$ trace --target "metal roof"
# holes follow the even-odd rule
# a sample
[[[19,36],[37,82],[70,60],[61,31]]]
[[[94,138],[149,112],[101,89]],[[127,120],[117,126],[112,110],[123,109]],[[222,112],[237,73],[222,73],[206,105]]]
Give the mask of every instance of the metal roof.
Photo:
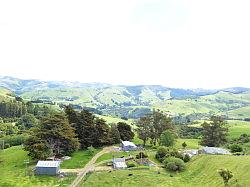
[[[202,150],[204,152],[207,154],[230,154],[230,152],[228,150],[216,147],[203,147]]]
[[[60,161],[38,161],[37,165],[35,166],[38,167],[58,167],[60,165]]]
[[[122,141],[122,145],[125,146],[137,147],[133,142],[127,141]]]

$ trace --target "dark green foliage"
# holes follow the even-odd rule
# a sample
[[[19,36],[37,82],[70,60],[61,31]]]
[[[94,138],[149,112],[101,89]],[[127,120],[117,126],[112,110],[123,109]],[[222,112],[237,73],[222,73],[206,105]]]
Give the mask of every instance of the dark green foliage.
[[[137,129],[136,129],[138,136],[138,138],[142,140],[143,141],[143,145],[145,146],[147,141],[150,137],[150,131],[151,133],[150,127],[152,127],[148,124],[150,124],[150,117],[149,119],[146,115],[145,117],[141,117],[136,123]]]
[[[28,113],[24,115],[18,120],[17,125],[20,130],[27,130],[37,125],[38,121],[33,114],[28,114]]]
[[[202,133],[202,131],[203,129],[199,127],[192,127],[185,125],[179,125],[178,128],[178,134],[180,138],[189,138],[187,139],[191,138],[195,139],[200,137]]]
[[[133,139],[134,138],[134,134],[131,128],[131,126],[123,122],[118,122],[117,127],[120,134],[121,139],[124,141],[129,141]]]
[[[147,114],[147,115],[139,119],[136,124],[138,127],[137,131],[138,133],[139,138],[143,140],[144,144],[145,144],[148,139],[150,139],[151,144],[156,145],[157,142],[160,143],[160,137],[162,133],[166,130],[173,130],[174,128],[174,126],[172,124],[172,119],[168,117],[162,112],[158,110],[152,110],[154,111],[150,114]]]
[[[116,144],[120,143],[120,139],[122,138],[120,138],[120,134],[119,132],[116,124],[111,124],[111,126],[109,136],[110,144]]]
[[[226,169],[222,169],[218,170],[219,175],[221,176],[224,182],[225,186],[227,186],[229,181],[233,176],[233,174],[230,170]]]
[[[171,147],[173,146],[175,142],[177,137],[176,136],[172,131],[168,130],[167,130],[163,132],[160,137],[160,144],[163,146]]]
[[[165,157],[169,150],[167,147],[161,146],[157,149],[157,151],[155,157],[155,158],[161,162],[163,161]]]
[[[16,135],[9,135],[5,136],[2,138],[0,138],[0,142],[2,142],[2,140],[4,140],[5,148],[8,148],[14,146],[20,145],[24,143],[28,138],[29,136],[26,134],[18,134]],[[2,146],[1,143],[0,146]]]
[[[152,115],[149,116],[151,120],[151,124],[152,124],[150,136],[151,140],[151,144],[152,142],[155,146],[158,141],[159,144],[160,140],[160,137],[162,133],[166,130],[170,130],[174,129],[174,126],[172,124],[172,119],[168,117],[162,112],[158,110],[154,110],[152,114]]]
[[[184,159],[184,155],[179,152],[177,152],[179,151],[175,149],[171,149],[169,148],[164,146],[160,146],[157,150],[155,157],[155,158],[161,162],[163,162],[163,160],[169,157],[174,157],[182,159]]]
[[[110,144],[115,144],[120,142],[120,135],[118,130],[116,126],[112,124],[111,128],[108,126],[105,120],[98,118],[92,113],[87,110],[82,110],[79,112],[75,110],[74,110],[72,106],[66,106],[65,108],[65,112],[70,123],[74,128],[80,143],[82,149],[84,149],[91,146],[98,147],[99,147]]]
[[[183,171],[185,169],[185,165],[184,161],[178,158],[173,157],[170,157],[166,158],[163,162],[163,163],[166,169],[168,169],[170,171]]]
[[[3,137],[7,135],[13,135],[17,133],[18,132],[18,128],[14,125],[11,123],[0,123],[0,137]]]
[[[185,163],[190,161],[191,159],[189,155],[187,154],[185,154],[183,158],[183,160]]]
[[[96,138],[94,144],[94,145],[98,147],[109,144],[110,142],[109,135],[110,131],[110,127],[107,125],[105,120],[98,118],[95,119],[96,134]]]
[[[240,145],[236,144],[233,144],[229,146],[229,150],[230,149],[232,153],[241,152],[243,151],[243,149]]]
[[[30,137],[29,136],[29,140],[28,138],[26,142],[25,140],[25,150],[29,152],[28,155],[32,157],[34,159],[41,159],[43,160],[47,158],[48,157],[53,155],[53,150],[49,147],[49,143],[45,140],[41,140],[43,139],[37,137],[34,135]]]
[[[93,156],[95,152],[95,148],[92,146],[91,146],[87,148],[88,154],[88,155]]]
[[[201,145],[203,145],[211,147],[218,147],[226,143],[227,141],[226,137],[227,137],[228,132],[228,128],[224,125],[226,124],[223,118],[222,117],[214,116],[209,120],[213,121],[210,123],[204,122],[202,125],[203,128],[202,135]]]
[[[140,153],[136,155],[136,159],[147,158],[149,156],[147,154],[143,152],[138,152]]]
[[[184,150],[187,146],[186,142],[183,142],[182,145],[182,146]]]
[[[73,128],[70,126],[68,121],[64,114],[59,113],[57,114],[52,114],[49,116],[42,119],[40,124],[37,127],[33,128],[31,132],[32,132],[31,137],[27,140],[25,144],[25,148],[33,158],[43,158],[50,155],[61,156],[70,154],[79,148],[79,143]]]
[[[11,100],[9,101],[4,101],[0,102],[0,117],[7,118],[22,117],[20,116],[24,115],[27,111],[26,105],[22,102],[20,102],[15,100]]]
[[[95,125],[94,121],[95,117],[93,114],[86,110],[82,110],[79,115],[78,121],[75,125],[76,133],[81,145],[81,148],[86,148],[90,146],[93,146],[95,141],[96,141],[96,132]]]

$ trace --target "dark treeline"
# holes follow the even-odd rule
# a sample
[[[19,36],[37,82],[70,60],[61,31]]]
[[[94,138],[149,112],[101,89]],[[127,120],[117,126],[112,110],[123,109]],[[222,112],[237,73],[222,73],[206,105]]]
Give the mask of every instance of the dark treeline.
[[[39,123],[30,129],[30,136],[25,143],[25,149],[29,151],[29,155],[33,158],[38,159],[45,159],[48,157],[53,156],[60,157],[64,155],[69,155],[78,149],[85,149],[89,147],[101,147],[107,145],[111,145],[119,143],[121,139],[124,140],[129,140],[133,139],[134,135],[131,128],[128,124],[121,122],[117,124],[108,125],[105,120],[97,117],[92,113],[86,110],[79,111],[75,110],[70,106],[66,106],[64,112],[56,113],[57,112],[52,113],[45,117],[41,118]]]
[[[7,118],[11,118],[20,117],[26,113],[27,112],[27,108],[25,104],[23,102],[19,102],[15,100],[9,100],[11,101],[6,101],[0,102],[0,117]]]
[[[3,120],[7,122],[8,122],[20,117],[28,113],[31,114],[32,114],[38,118],[45,116],[47,116],[51,111],[51,109],[47,106],[43,104],[34,104],[31,102],[26,102],[26,104],[23,100],[19,99],[17,100],[13,99],[13,100],[4,101],[0,102],[0,117],[7,120]]]

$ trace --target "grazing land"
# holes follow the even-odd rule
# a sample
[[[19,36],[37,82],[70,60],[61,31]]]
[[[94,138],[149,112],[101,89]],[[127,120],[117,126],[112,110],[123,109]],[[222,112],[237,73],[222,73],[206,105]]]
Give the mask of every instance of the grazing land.
[[[108,171],[102,172],[96,172],[89,175],[81,185],[85,187],[95,186],[99,187],[104,186],[104,187],[113,186],[133,186],[137,187],[142,186],[171,186],[175,187],[180,186],[208,186],[206,187],[213,186],[217,187],[223,186],[223,182],[216,171],[221,168],[227,168],[231,170],[234,175],[234,180],[230,181],[230,186],[248,186],[250,183],[250,173],[248,172],[250,168],[250,156],[227,156],[205,155],[199,155],[201,156],[194,157],[193,160],[188,163],[186,171],[179,173],[170,173],[164,170],[165,169],[152,168],[149,170],[120,170],[109,172]],[[156,173],[160,169],[160,174]],[[128,176],[128,174],[133,174],[132,176]]]
[[[51,176],[34,176],[33,171],[32,171],[35,165],[35,161],[34,163],[27,155],[27,152],[23,150],[21,146],[15,146],[1,151],[0,152],[0,165],[1,171],[0,176],[0,186],[3,187],[39,187],[44,186],[42,187],[61,186],[68,186],[73,181],[75,177],[74,175],[62,178]],[[28,160],[29,158],[30,163],[28,164],[27,173],[27,177],[25,174],[25,167],[24,160]]]

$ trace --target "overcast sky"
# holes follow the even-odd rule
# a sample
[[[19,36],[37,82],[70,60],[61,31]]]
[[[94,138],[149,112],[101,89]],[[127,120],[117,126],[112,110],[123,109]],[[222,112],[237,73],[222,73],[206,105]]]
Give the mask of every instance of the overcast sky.
[[[2,0],[0,4],[0,75],[7,75],[22,78],[31,78],[47,80],[69,80],[85,82],[104,82],[116,84],[159,84],[172,87],[195,88],[221,88],[235,86],[241,86],[250,87],[250,78],[249,74],[250,60],[250,0],[244,0],[182,0],[100,0],[60,1],[46,0],[40,1],[32,0],[28,1],[24,0]]]

